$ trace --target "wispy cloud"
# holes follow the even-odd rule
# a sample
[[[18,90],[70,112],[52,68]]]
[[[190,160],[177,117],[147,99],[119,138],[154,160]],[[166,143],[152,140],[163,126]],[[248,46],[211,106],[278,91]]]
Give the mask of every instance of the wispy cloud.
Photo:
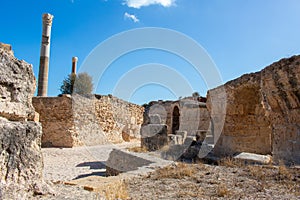
[[[124,4],[128,6],[129,7],[136,8],[138,9],[144,6],[147,6],[157,4],[161,5],[165,7],[169,7],[176,4],[175,3],[176,0],[124,0]]]
[[[126,11],[124,14],[124,18],[127,19],[129,19],[136,23],[140,21],[139,20],[135,15],[127,13]]]

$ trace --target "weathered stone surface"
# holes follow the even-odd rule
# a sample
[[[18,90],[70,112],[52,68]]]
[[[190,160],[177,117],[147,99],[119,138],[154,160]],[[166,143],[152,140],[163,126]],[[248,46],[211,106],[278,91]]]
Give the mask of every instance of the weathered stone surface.
[[[32,70],[32,66],[22,61],[18,61],[11,52],[7,52],[0,48],[0,93],[1,97],[0,106],[0,199],[27,199],[28,195],[47,193],[49,188],[43,181],[42,176],[43,164],[43,160],[41,152],[41,141],[42,129],[40,123],[29,121],[38,118],[31,103],[31,99],[35,90],[35,78]]]
[[[72,104],[74,119],[75,131],[77,143],[80,145],[93,146],[93,145],[106,144],[110,141],[109,140],[107,136],[98,122],[95,107],[95,103],[96,99],[94,95],[86,96],[77,95],[73,95],[72,98],[73,101]]]
[[[288,59],[283,59],[267,67],[259,72],[245,75],[239,78],[229,82],[224,85],[227,95],[226,101],[227,105],[225,113],[218,112],[218,108],[211,114],[214,121],[215,122],[223,117],[220,115],[225,115],[225,122],[223,131],[214,149],[216,153],[225,154],[232,154],[238,152],[246,152],[262,154],[272,154],[275,160],[284,160],[288,162],[293,162],[300,163],[300,157],[299,153],[300,149],[300,62],[300,56],[295,56]],[[224,99],[220,93],[221,87],[208,91],[208,107],[211,112],[212,103],[222,108]]]
[[[31,99],[33,95],[35,90],[36,82],[35,78],[33,74],[32,66],[24,61],[17,60],[10,52],[8,52],[0,47],[0,116],[4,117],[10,120],[16,121],[21,120],[32,120],[35,114]]]
[[[38,191],[36,190],[43,187],[42,178],[43,162],[41,150],[41,141],[42,129],[40,124],[35,122],[12,122],[0,117],[0,119],[0,168],[0,173],[1,181],[0,188],[5,199],[13,198],[19,196],[25,199],[26,193],[30,191],[38,193],[43,193],[46,191]]]
[[[128,140],[136,138],[140,138],[140,132],[141,126],[143,122],[143,118],[144,108],[141,106],[131,103],[125,101],[109,95],[108,96],[96,95],[95,108],[96,112],[96,116],[101,126],[109,141],[116,143],[122,142],[126,139]],[[126,137],[124,138],[122,136],[122,135]]]
[[[140,167],[147,166],[145,165],[149,165],[153,162],[144,159],[124,152],[119,150],[113,149],[110,154],[109,157],[109,158],[106,163],[106,175],[109,176],[115,176],[121,173],[131,171],[137,170]]]
[[[243,153],[239,153],[239,154],[234,156],[233,158],[239,160],[247,161],[247,162],[259,164],[270,164],[272,161],[272,157],[269,155],[262,155],[250,153],[241,152]]]
[[[43,129],[42,142],[42,147],[50,147],[54,146],[59,147],[70,147],[77,146],[80,144],[78,140],[76,140],[76,133],[75,129],[73,113],[72,108],[72,97],[68,95],[64,95],[60,97],[33,97],[33,105],[38,113],[40,114],[40,121],[42,124]]]
[[[168,141],[167,126],[165,125],[152,124],[148,124],[148,125],[143,126],[141,130],[141,143],[142,147],[144,147],[149,151],[154,151],[158,150],[167,145],[168,145]]]
[[[150,124],[161,124],[162,122],[161,118],[159,114],[151,114],[153,115],[149,115],[150,120]]]
[[[95,95],[86,96],[74,95],[62,95],[59,97],[33,97],[33,104],[35,108],[40,115],[40,119],[43,129],[42,146],[70,147],[86,145],[90,146],[94,145],[105,144],[108,142],[118,143],[140,137],[139,133],[143,117],[143,107],[133,104],[127,102],[114,97]]]
[[[148,124],[166,124],[168,127],[168,134],[176,134],[176,131],[186,131],[189,136],[195,136],[197,130],[208,130],[210,126],[210,115],[206,107],[206,104],[195,99],[191,97],[187,98],[177,101],[154,101],[149,103],[146,107],[144,118],[144,125]],[[176,117],[174,115],[174,111],[175,107],[179,109],[178,123],[173,123]],[[159,116],[161,119],[159,123],[155,116]],[[175,124],[179,127],[174,128]]]
[[[14,54],[12,48],[13,47],[9,44],[1,43],[0,41],[0,49],[2,49],[6,51],[8,53],[12,55]]]

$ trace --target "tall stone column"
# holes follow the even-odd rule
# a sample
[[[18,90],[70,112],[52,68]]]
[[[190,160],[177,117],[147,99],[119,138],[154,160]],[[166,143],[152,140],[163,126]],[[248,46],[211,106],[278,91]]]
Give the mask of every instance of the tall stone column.
[[[51,29],[53,17],[51,14],[45,13],[47,14],[43,14],[43,21],[42,40],[40,54],[40,64],[39,69],[38,88],[38,96],[47,96],[48,82],[48,73],[49,65],[50,47],[50,43]]]
[[[76,74],[77,66],[78,58],[76,57],[72,57],[72,74]]]

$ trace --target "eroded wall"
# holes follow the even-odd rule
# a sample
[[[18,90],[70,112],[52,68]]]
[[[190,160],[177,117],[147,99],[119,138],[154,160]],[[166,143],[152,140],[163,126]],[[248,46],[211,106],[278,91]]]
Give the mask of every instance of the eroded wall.
[[[188,136],[194,136],[198,130],[202,130],[209,131],[210,123],[210,116],[205,103],[190,98],[180,100],[176,101],[154,101],[149,103],[146,108],[144,124],[150,124],[148,116],[155,115],[159,115],[161,119],[161,124],[167,124],[167,131],[168,135],[175,134],[175,130],[182,131],[187,131]],[[174,129],[174,121],[178,119],[179,126]],[[179,110],[179,118],[175,120],[177,114],[173,111],[177,109]]]
[[[64,95],[60,97],[34,97],[32,101],[33,101],[33,105],[40,116],[40,121],[42,124],[43,129],[42,142],[42,147],[50,147],[54,146],[59,147],[68,147],[79,146],[80,142],[76,138],[76,133],[74,121],[74,117],[72,109],[72,99],[70,95]]]
[[[288,59],[283,59],[256,73],[248,74],[229,82],[224,85],[209,91],[207,104],[212,116],[214,124],[223,124],[221,119],[224,115],[224,126],[220,137],[214,149],[216,153],[223,154],[232,154],[238,152],[250,152],[262,154],[272,154],[275,160],[283,160],[295,162],[300,162],[300,99],[300,56],[295,56]],[[226,108],[224,113],[222,110],[226,102]],[[226,95],[221,95],[222,91],[226,91]],[[213,104],[216,109],[212,112]]]
[[[86,145],[90,146],[93,145],[106,144],[110,142],[117,143],[130,140],[131,139],[139,136],[140,127],[143,119],[143,107],[133,104],[127,102],[111,96],[89,95],[91,96],[69,95],[63,95],[59,97],[33,97],[33,104],[40,116],[40,121],[43,127],[43,133],[42,142],[43,146],[69,147]]]
[[[109,141],[116,143],[124,141],[129,141],[130,139],[139,138],[140,136],[140,129],[143,122],[143,118],[144,108],[141,106],[131,103],[125,101],[115,97],[111,96],[112,95],[104,96],[96,95],[97,100],[95,101],[96,115],[100,125],[105,133]]]

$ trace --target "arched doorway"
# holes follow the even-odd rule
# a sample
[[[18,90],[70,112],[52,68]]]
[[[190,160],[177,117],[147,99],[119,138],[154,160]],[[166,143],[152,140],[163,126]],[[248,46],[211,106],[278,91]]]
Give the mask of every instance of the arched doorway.
[[[178,106],[175,106],[173,110],[172,117],[172,134],[175,134],[178,129],[179,131],[180,121],[180,115]]]

